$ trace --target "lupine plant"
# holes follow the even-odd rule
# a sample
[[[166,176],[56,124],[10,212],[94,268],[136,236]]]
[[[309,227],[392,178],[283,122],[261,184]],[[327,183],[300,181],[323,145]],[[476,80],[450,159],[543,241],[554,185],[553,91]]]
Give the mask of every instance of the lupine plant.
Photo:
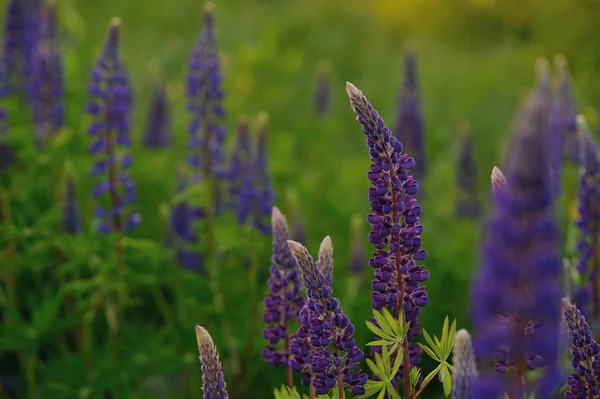
[[[477,218],[481,212],[481,204],[478,198],[477,187],[477,165],[474,157],[472,140],[470,132],[466,126],[463,126],[461,132],[459,143],[458,157],[456,165],[457,172],[456,177],[457,198],[455,204],[455,214],[461,218]]]
[[[157,82],[155,85],[146,124],[143,143],[145,147],[152,148],[167,148],[172,142],[170,120],[170,112],[165,85],[163,82]]]

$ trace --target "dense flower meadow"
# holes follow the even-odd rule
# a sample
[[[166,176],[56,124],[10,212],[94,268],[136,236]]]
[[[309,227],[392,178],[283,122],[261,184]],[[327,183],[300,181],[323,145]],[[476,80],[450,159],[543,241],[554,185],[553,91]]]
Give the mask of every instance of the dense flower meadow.
[[[470,326],[458,326],[452,314],[441,320],[435,335],[420,325],[421,314],[436,306],[428,294],[428,283],[438,278],[427,257],[437,246],[421,239],[427,226],[422,205],[429,172],[416,47],[405,52],[404,81],[397,97],[396,118],[391,130],[364,92],[347,81],[348,117],[356,119],[354,135],[364,134],[367,189],[364,198],[365,215],[351,217],[350,291],[354,293],[365,268],[371,276],[370,319],[355,318],[335,284],[335,241],[324,236],[316,253],[309,252],[301,214],[293,206],[288,220],[278,205],[281,195],[274,191],[269,163],[269,119],[266,113],[238,118],[236,132],[228,131],[222,61],[218,49],[215,5],[205,4],[201,31],[191,48],[184,87],[188,116],[187,141],[173,174],[173,200],[154,214],[141,213],[139,187],[132,169],[142,160],[133,156],[132,111],[137,102],[130,80],[131,72],[122,57],[122,21],[116,17],[108,23],[105,41],[87,78],[87,102],[80,105],[87,132],[66,138],[65,71],[55,4],[52,0],[9,0],[6,6],[0,76],[0,299],[3,324],[0,329],[1,393],[8,397],[160,397],[164,386],[175,385],[180,396],[217,398],[248,397],[248,382],[266,367],[282,370],[283,379],[269,389],[277,399],[330,398],[427,398],[440,392],[455,399],[600,398],[600,282],[600,149],[575,101],[566,60],[557,58],[555,75],[544,59],[537,64],[537,81],[516,115],[504,165],[489,170],[488,205],[477,197],[478,169],[469,125],[463,125],[458,140],[455,213],[457,219],[476,220],[488,209],[482,228],[480,261],[471,286]],[[140,144],[149,153],[174,151],[173,121],[165,83],[156,81]],[[44,173],[52,186],[39,183],[38,196],[59,200],[58,213],[40,211],[23,198],[11,196],[11,188]],[[317,118],[328,112],[332,89],[329,63],[320,62],[314,93],[314,113]],[[560,217],[565,186],[577,190],[577,210],[573,225],[565,228]],[[134,236],[149,221],[162,226],[162,242],[153,242]],[[32,128],[24,130],[12,124],[11,111],[27,108]],[[272,240],[270,268],[260,265],[261,239]],[[567,231],[576,231],[574,257],[563,258]],[[75,145],[81,153],[76,160],[61,160],[61,145]],[[235,289],[243,293],[243,301],[228,309],[224,297]],[[193,343],[191,316],[199,322],[195,327],[199,359],[187,355]],[[189,278],[171,279],[165,265],[174,265]],[[30,152],[49,164],[34,167],[24,162]],[[241,247],[227,248],[221,241],[233,235]],[[580,172],[576,183],[563,172],[575,166]],[[370,343],[356,340],[358,330],[370,334]],[[254,347],[261,347],[261,365],[253,356]],[[181,292],[200,290],[202,296],[189,297]],[[179,325],[183,335],[161,327]],[[150,317],[148,307],[159,309],[157,318]],[[168,368],[174,358],[182,363],[174,370]],[[236,225],[235,230],[221,231],[225,223]],[[62,265],[51,272],[44,263]],[[53,242],[49,249],[38,245],[41,241]],[[37,230],[34,223],[52,220]],[[30,258],[17,256],[27,248]],[[27,261],[34,271],[23,273]],[[362,235],[364,220],[370,231]],[[248,322],[238,329],[240,317]]]

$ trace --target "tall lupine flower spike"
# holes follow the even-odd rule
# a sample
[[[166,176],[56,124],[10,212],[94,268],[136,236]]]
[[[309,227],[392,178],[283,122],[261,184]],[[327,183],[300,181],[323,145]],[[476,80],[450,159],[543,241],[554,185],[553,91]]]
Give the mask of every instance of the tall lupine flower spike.
[[[456,332],[453,349],[453,371],[452,376],[453,384],[452,395],[454,399],[475,399],[475,392],[474,388],[477,381],[478,373],[470,334],[466,329],[462,329]]]
[[[591,133],[583,116],[577,116],[580,169],[580,175],[577,195],[578,199],[578,217],[576,224],[579,234],[576,248],[579,255],[576,266],[578,273],[584,277],[585,282],[583,286],[578,288],[576,296],[580,300],[585,298],[592,299],[578,304],[580,309],[592,321],[597,321],[600,317],[600,210],[597,205],[600,200],[600,154],[598,146]]]
[[[347,89],[351,105],[367,139],[371,161],[368,177],[372,185],[368,192],[371,209],[367,219],[371,226],[371,231],[368,235],[368,239],[375,247],[376,251],[368,264],[375,269],[375,278],[372,283],[372,307],[377,310],[388,308],[395,317],[399,317],[401,307],[406,322],[410,322],[410,328],[407,335],[408,344],[404,346],[404,361],[414,366],[420,363],[422,351],[412,340],[422,332],[417,321],[422,308],[428,304],[428,297],[423,283],[429,279],[429,272],[416,263],[423,261],[427,256],[426,250],[421,248],[423,227],[419,222],[422,209],[413,196],[418,192],[419,184],[408,172],[416,165],[414,159],[407,154],[402,153],[403,146],[391,133],[380,116],[360,90],[348,82]],[[405,389],[409,384],[409,372],[404,373],[404,365],[399,369],[405,380]]]
[[[481,212],[481,204],[478,198],[477,187],[477,165],[473,155],[472,137],[467,126],[463,126],[461,130],[457,163],[456,167],[457,171],[456,177],[457,195],[455,206],[455,215],[461,218],[477,218]]]
[[[321,60],[318,65],[317,77],[316,77],[314,97],[314,104],[316,115],[322,116],[326,114],[329,109],[330,105],[330,63],[325,60]]]
[[[294,241],[288,241],[289,247],[298,265],[307,291],[307,299],[304,307],[300,313],[300,321],[301,325],[296,334],[292,339],[291,347],[292,357],[289,364],[293,371],[304,372],[305,376],[302,381],[303,386],[312,384],[317,394],[326,394],[336,385],[341,391],[346,387],[350,387],[354,395],[365,395],[364,385],[369,377],[360,370],[354,371],[357,365],[363,358],[364,354],[355,344],[353,336],[355,329],[343,312],[338,299],[332,296],[332,287],[323,273],[320,264],[314,261],[304,246]],[[327,247],[331,242],[325,239],[323,247]],[[329,252],[330,247],[323,250]]]
[[[414,49],[408,48],[405,53],[404,82],[397,101],[396,126],[393,134],[398,141],[403,143],[405,153],[417,160],[414,172],[416,178],[422,178],[425,174],[426,170],[425,166],[424,131],[416,66],[416,53]]]
[[[256,147],[255,170],[255,178],[257,194],[255,205],[254,226],[260,231],[265,234],[271,234],[271,226],[268,220],[275,198],[275,194],[272,187],[268,161],[268,115],[263,112],[258,116],[258,134]]]
[[[93,120],[87,132],[93,138],[89,150],[96,158],[91,174],[99,179],[92,193],[100,203],[96,209],[95,216],[99,219],[98,232],[104,234],[113,231],[118,232],[127,230],[138,225],[142,218],[136,212],[127,212],[125,207],[135,202],[135,185],[128,172],[132,164],[132,158],[126,151],[132,144],[129,136],[131,107],[131,95],[128,80],[119,55],[120,19],[114,18],[111,23],[104,48],[92,72],[89,88],[91,99],[87,109]]]
[[[155,149],[168,147],[172,141],[171,134],[169,105],[165,86],[163,82],[159,82],[155,85],[152,99],[149,110],[144,134],[143,145],[148,148],[153,148]]]
[[[63,207],[63,230],[67,233],[73,235],[80,233],[81,229],[81,222],[78,209],[76,194],[76,188],[74,178],[69,178],[66,183]]]
[[[506,391],[511,398],[521,398],[525,393],[535,388],[535,397],[539,399],[552,399],[561,377],[557,362],[558,352],[562,265],[558,255],[559,231],[553,216],[549,162],[549,147],[546,137],[548,119],[538,94],[534,93],[529,99],[518,120],[511,148],[514,152],[507,167],[507,185],[496,193],[496,208],[489,222],[483,247],[482,266],[474,283],[473,296],[474,309],[473,317],[477,333],[474,340],[475,352],[480,363],[480,378],[477,387],[478,398],[498,398]],[[526,369],[534,369],[544,367],[537,383],[525,383]],[[489,367],[493,358],[496,373]],[[510,378],[503,375],[511,369]]]
[[[49,1],[42,11],[40,39],[32,53],[31,62],[31,74],[29,78],[29,99],[32,109],[36,140],[37,144],[41,145],[51,136],[57,133],[62,127],[64,123],[64,109],[62,101],[64,80],[62,60],[58,45],[56,17],[56,11],[54,1]]]
[[[349,267],[350,273],[354,275],[362,275],[365,269],[367,262],[367,257],[362,229],[362,218],[358,215],[354,215],[351,220],[351,247]]]
[[[568,327],[568,332],[571,338],[571,351],[572,358],[570,363],[576,372],[570,374],[568,378],[569,389],[565,394],[565,399],[584,399],[600,397],[600,345],[594,340],[594,336],[585,318],[573,303],[572,305],[565,297],[562,301],[564,314]]]
[[[498,167],[494,166],[491,176],[491,183],[493,192],[495,196],[508,185],[506,178],[503,173]]]
[[[224,95],[222,88],[223,77],[215,39],[214,16],[214,5],[210,2],[206,2],[204,10],[204,23],[203,30],[196,42],[189,59],[186,93],[188,98],[188,109],[191,114],[192,118],[189,128],[191,135],[189,145],[192,154],[189,160],[191,165],[195,168],[204,179],[216,177],[221,177],[224,159],[223,146],[226,132],[222,120],[226,114],[222,104]]]
[[[255,172],[252,146],[248,121],[246,117],[241,117],[238,122],[236,142],[231,157],[228,175],[229,189],[229,195],[231,199],[231,206],[235,213],[238,223],[245,224],[250,216],[253,209],[253,205],[257,196],[255,184]]]
[[[293,381],[291,371],[289,367],[291,335],[290,322],[297,319],[300,311],[304,305],[304,298],[301,292],[301,285],[299,275],[296,269],[296,262],[287,244],[289,238],[287,222],[285,218],[277,207],[273,207],[272,214],[273,247],[272,264],[270,268],[270,277],[268,281],[269,292],[264,301],[265,311],[263,318],[267,326],[263,331],[263,337],[268,341],[268,345],[263,349],[262,354],[269,363],[275,366],[283,365],[288,368],[288,386],[293,387]],[[277,348],[275,347],[283,340],[283,347]]]
[[[217,349],[210,335],[206,329],[200,325],[196,325],[195,328],[200,361],[202,366],[202,372],[204,399],[226,399],[229,397],[227,391]]]

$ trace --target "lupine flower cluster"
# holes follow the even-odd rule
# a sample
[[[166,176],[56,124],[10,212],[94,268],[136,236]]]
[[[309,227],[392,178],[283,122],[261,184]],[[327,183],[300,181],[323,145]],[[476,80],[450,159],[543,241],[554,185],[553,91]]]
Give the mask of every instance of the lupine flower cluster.
[[[413,172],[417,178],[421,178],[425,175],[426,169],[426,165],[424,145],[424,133],[423,120],[421,108],[416,66],[416,52],[412,49],[408,49],[405,54],[404,82],[397,101],[396,125],[393,134],[398,141],[403,143],[405,153],[417,160],[415,167]]]
[[[341,389],[345,386],[349,386],[354,394],[360,395],[365,393],[364,385],[368,378],[361,370],[353,371],[364,356],[363,352],[357,347],[353,337],[354,327],[343,313],[338,299],[332,296],[331,280],[323,272],[329,273],[330,268],[329,264],[322,265],[314,261],[304,246],[294,241],[289,241],[289,246],[300,270],[307,291],[305,305],[300,313],[300,327],[292,339],[290,367],[294,371],[304,373],[303,386],[312,385],[317,394],[326,394],[335,386]],[[324,262],[329,262],[332,254],[331,241],[326,239],[321,247],[319,259]]]
[[[360,91],[352,83],[347,83],[347,90],[352,107],[367,139],[371,161],[368,177],[373,187],[369,188],[369,197],[371,212],[367,218],[371,226],[371,231],[368,235],[368,239],[375,247],[376,251],[368,264],[375,269],[375,278],[372,283],[372,307],[378,311],[385,307],[391,311],[396,318],[400,315],[400,307],[403,308],[406,322],[410,322],[410,329],[407,335],[409,344],[421,332],[417,319],[422,308],[428,304],[427,293],[422,283],[428,280],[429,274],[422,265],[416,264],[426,259],[427,251],[421,248],[421,235],[423,228],[419,221],[422,210],[413,196],[418,192],[419,184],[408,172],[416,165],[414,159],[402,152],[403,146],[385,125],[383,120]],[[410,351],[410,365],[420,364],[422,350],[414,345]]]
[[[572,358],[570,363],[576,372],[570,374],[568,378],[569,389],[565,394],[565,399],[579,399],[596,398],[600,396],[600,345],[595,341],[594,336],[585,318],[574,304],[563,298],[562,304],[565,317],[568,325],[568,331],[571,338],[571,348],[570,350]]]
[[[164,83],[158,82],[155,86],[146,124],[145,133],[143,141],[144,146],[148,148],[166,148],[171,144],[170,117],[169,107],[167,99],[166,89]]]
[[[221,367],[218,353],[211,336],[205,328],[197,324],[195,328],[199,353],[199,357],[202,367],[202,372],[204,399],[226,399],[229,397],[226,389],[226,385]]]
[[[474,285],[474,318],[477,328],[474,344],[477,358],[484,362],[493,358],[496,370],[500,374],[480,369],[481,375],[477,389],[480,397],[497,398],[507,391],[512,398],[520,398],[526,391],[535,387],[537,398],[550,398],[560,380],[557,364],[558,360],[560,284],[562,266],[557,252],[558,244],[558,229],[552,214],[552,200],[548,157],[550,152],[546,138],[548,119],[538,95],[533,93],[519,118],[511,147],[512,152],[507,169],[507,185],[496,192],[496,209],[489,223],[483,253],[483,263]],[[525,370],[546,366],[536,386],[524,385]],[[514,378],[510,384],[501,374],[514,369]]]
[[[459,150],[458,155],[456,185],[458,192],[455,207],[455,213],[458,217],[465,218],[477,218],[481,212],[481,205],[477,195],[477,165],[474,157],[472,139],[471,135],[467,127],[463,127],[461,133],[459,144]]]
[[[119,43],[120,21],[115,18],[111,23],[103,51],[92,73],[89,91],[92,98],[86,109],[93,119],[87,133],[93,138],[88,150],[96,157],[91,174],[99,179],[92,193],[100,202],[103,198],[108,205],[98,205],[94,214],[99,221],[97,231],[104,234],[114,231],[126,231],[140,223],[140,215],[134,212],[127,212],[126,207],[135,201],[135,185],[128,172],[132,164],[132,157],[124,151],[132,145],[129,135],[131,106],[132,100],[128,80],[119,55]]]
[[[454,399],[475,399],[475,385],[477,382],[478,372],[470,334],[466,329],[462,329],[456,332],[453,350],[453,388],[452,395]]]
[[[263,336],[270,344],[262,351],[262,355],[274,366],[283,365],[288,366],[290,350],[290,322],[297,320],[300,310],[304,305],[304,298],[301,292],[301,286],[299,274],[296,268],[296,262],[288,246],[289,236],[287,222],[285,218],[277,207],[273,207],[272,215],[273,248],[272,263],[270,270],[270,277],[268,281],[269,292],[264,301],[265,311],[263,318],[267,326],[263,331]],[[284,343],[283,348],[275,348],[283,339]]]
[[[61,55],[58,47],[55,4],[50,2],[43,8],[41,19],[41,36],[32,53],[31,60],[31,75],[29,81],[29,99],[32,110],[36,136],[36,142],[40,145],[52,135],[56,134],[64,124],[64,110],[62,102],[63,88],[63,69]]]

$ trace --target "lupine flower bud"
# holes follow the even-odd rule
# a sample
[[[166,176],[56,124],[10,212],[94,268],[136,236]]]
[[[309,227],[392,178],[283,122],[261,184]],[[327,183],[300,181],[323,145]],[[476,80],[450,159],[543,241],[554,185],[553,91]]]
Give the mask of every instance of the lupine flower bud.
[[[580,312],[575,305],[570,303],[565,297],[562,301],[565,319],[567,320],[569,334],[571,338],[572,345],[570,350],[572,358],[570,364],[576,371],[570,374],[568,378],[569,389],[565,394],[565,399],[596,398],[600,396],[600,345],[595,341],[593,333],[585,318]]]
[[[418,221],[422,211],[414,196],[418,191],[419,184],[409,173],[415,165],[415,160],[403,152],[403,145],[394,136],[360,90],[348,82],[347,89],[351,105],[366,137],[371,161],[368,177],[372,184],[368,192],[372,212],[366,217],[371,226],[371,231],[368,235],[368,239],[375,247],[376,251],[368,264],[374,268],[375,278],[372,283],[372,305],[374,309],[380,310],[384,307],[390,310],[395,317],[399,317],[401,305],[406,319],[411,324],[407,335],[409,344],[421,331],[417,320],[422,308],[428,304],[428,297],[423,283],[429,279],[429,272],[420,264],[427,256],[426,250],[421,248],[423,227]],[[409,355],[411,365],[420,364],[422,350],[413,344]],[[404,372],[403,365],[399,371]]]
[[[424,132],[419,90],[417,79],[416,62],[416,53],[413,48],[408,48],[405,53],[404,83],[398,97],[396,120],[396,126],[393,134],[398,141],[402,140],[404,152],[416,160],[416,164],[413,171],[416,178],[422,178],[425,174],[425,169]]]
[[[63,202],[63,229],[66,233],[75,235],[81,232],[81,222],[79,216],[76,193],[75,181],[71,178],[69,178],[66,183],[65,195]]]
[[[327,113],[330,105],[330,65],[328,61],[322,60],[319,63],[315,85],[314,102],[316,114],[321,116]]]
[[[351,222],[351,249],[349,265],[349,272],[355,275],[362,275],[367,264],[367,260],[366,251],[364,243],[364,238],[362,230],[362,218],[358,215],[353,215]]]
[[[304,246],[294,241],[288,241],[289,247],[298,265],[307,291],[307,299],[305,305],[300,313],[300,321],[301,325],[292,339],[291,348],[292,357],[289,364],[293,371],[305,373],[301,383],[306,386],[312,384],[317,394],[326,394],[335,386],[341,389],[345,386],[350,387],[354,395],[365,395],[364,385],[368,378],[361,370],[353,371],[364,356],[363,352],[356,346],[353,336],[355,329],[343,312],[338,299],[332,296],[332,287],[327,278],[322,272],[319,263],[315,262]],[[330,241],[324,239],[323,250],[326,254],[331,250]],[[327,254],[322,258],[327,262]]]
[[[495,195],[497,196],[500,191],[504,189],[507,185],[507,182],[505,177],[503,173],[498,167],[494,166],[491,176],[491,183],[494,194]]]
[[[333,249],[332,242],[330,236],[326,236],[320,245],[318,256],[318,262],[320,269],[321,273],[325,276],[328,284],[332,285],[333,271]]]
[[[507,185],[496,193],[496,209],[489,222],[483,248],[482,265],[473,287],[474,319],[477,331],[474,342],[477,359],[494,359],[496,373],[488,369],[480,369],[480,378],[477,388],[478,398],[498,398],[506,391],[511,398],[518,398],[535,388],[537,399],[550,399],[561,379],[558,365],[559,313],[558,305],[561,295],[560,285],[562,272],[561,260],[558,255],[558,228],[553,216],[549,161],[549,146],[546,133],[548,118],[536,92],[529,99],[518,120],[510,149],[514,152],[507,167]],[[524,382],[525,370],[544,367],[536,384]],[[510,379],[504,376],[511,369]]]
[[[61,55],[58,47],[55,4],[49,1],[42,11],[41,26],[41,36],[32,53],[31,62],[31,74],[29,78],[29,99],[32,109],[36,140],[37,145],[41,145],[51,136],[57,133],[62,127],[64,123],[64,108],[62,102],[64,78]]]
[[[456,332],[453,349],[453,365],[454,369],[452,374],[453,386],[452,394],[454,399],[476,399],[475,394],[474,385],[476,384],[478,375],[474,352],[472,347],[471,336],[466,329],[462,329]]]
[[[91,174],[98,179],[92,195],[100,202],[94,214],[99,221],[98,232],[104,234],[114,231],[125,231],[138,225],[141,220],[140,215],[134,212],[126,212],[125,207],[135,202],[135,185],[128,172],[132,164],[132,158],[126,151],[132,144],[129,136],[131,107],[132,99],[128,80],[119,55],[119,42],[120,20],[116,18],[112,20],[104,48],[91,75],[89,90],[92,99],[86,108],[93,120],[87,132],[93,138],[88,150],[96,157]]]
[[[147,119],[143,142],[144,146],[148,148],[166,148],[171,144],[170,115],[169,106],[165,86],[162,82],[158,82],[155,87]]]
[[[455,206],[455,215],[461,218],[477,218],[481,212],[481,204],[477,195],[477,165],[474,157],[472,145],[472,137],[466,125],[462,130],[460,138],[457,165],[456,164],[457,172],[456,178],[457,196]]]
[[[300,292],[301,286],[298,272],[296,268],[296,262],[291,253],[287,243],[289,238],[287,222],[285,218],[277,207],[273,207],[272,214],[273,247],[272,264],[270,268],[270,277],[268,281],[269,293],[264,301],[266,312],[262,315],[267,327],[263,331],[263,336],[269,343],[261,354],[273,365],[283,365],[288,366],[290,353],[290,335],[289,322],[298,318],[299,311],[304,305],[304,298]],[[274,346],[283,340],[285,346],[280,350]]]
[[[204,12],[204,23],[203,30],[196,43],[189,58],[186,92],[188,99],[188,110],[191,114],[192,118],[189,128],[191,136],[189,144],[192,154],[189,160],[190,164],[205,178],[220,177],[224,174],[223,167],[224,158],[223,147],[226,131],[222,121],[225,115],[225,111],[222,104],[224,96],[222,85],[223,77],[221,71],[221,67],[216,45],[214,22],[214,5],[210,2],[206,2]]]
[[[217,350],[211,337],[207,330],[200,325],[196,325],[195,328],[199,353],[199,357],[202,367],[202,372],[204,399],[227,399],[228,395],[219,357]]]

